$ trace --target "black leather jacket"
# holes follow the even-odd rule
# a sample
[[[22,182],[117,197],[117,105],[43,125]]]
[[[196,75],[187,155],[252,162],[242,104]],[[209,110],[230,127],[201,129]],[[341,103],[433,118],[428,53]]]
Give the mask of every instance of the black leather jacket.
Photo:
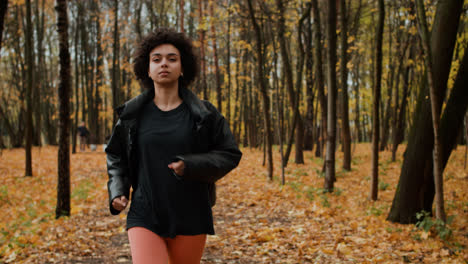
[[[207,101],[203,101],[186,88],[179,87],[179,95],[188,106],[195,122],[193,129],[194,136],[193,145],[194,153],[173,157],[173,161],[183,160],[185,164],[183,179],[195,180],[209,183],[211,205],[215,205],[216,199],[215,182],[224,176],[238,165],[242,155],[230,130],[228,123],[212,104]],[[121,213],[112,207],[112,199],[124,195],[129,199],[130,187],[136,188],[137,184],[136,168],[137,164],[135,152],[136,145],[137,125],[140,111],[145,104],[154,98],[154,89],[148,89],[138,96],[130,100],[123,105],[116,108],[119,118],[105,150],[107,158],[109,204],[111,213],[115,215]],[[179,177],[174,172],[174,177]]]

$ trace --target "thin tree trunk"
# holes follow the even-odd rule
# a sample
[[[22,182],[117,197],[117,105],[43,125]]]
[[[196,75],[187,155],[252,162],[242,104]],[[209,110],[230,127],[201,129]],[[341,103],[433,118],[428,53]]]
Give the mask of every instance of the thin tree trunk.
[[[344,152],[343,161],[343,169],[348,171],[351,170],[351,137],[350,133],[349,120],[348,91],[348,87],[347,83],[348,75],[347,65],[348,59],[347,55],[348,45],[348,40],[347,33],[348,35],[347,24],[347,9],[345,0],[340,0],[341,13],[340,17],[341,33],[341,62],[340,66],[341,78],[341,98],[342,138],[343,154]]]
[[[217,39],[215,25],[215,21],[214,23],[215,18],[214,9],[215,1],[211,0],[210,4],[211,28],[212,39],[214,62],[215,66],[215,70],[214,75],[215,73],[216,87],[217,103],[218,111],[222,113],[222,97],[221,84],[219,70],[218,56],[217,47]]]
[[[68,42],[68,25],[67,4],[67,0],[57,0],[57,4],[56,8],[57,14],[57,23],[60,47],[59,51],[60,65],[59,101],[59,116],[60,120],[58,162],[58,178],[57,195],[56,218],[70,215],[70,150],[69,145],[70,123],[70,110],[69,103],[71,86],[70,63],[70,58]]]
[[[336,141],[335,143],[336,131],[336,59],[336,1],[329,1],[328,4],[327,29],[328,49],[327,48],[328,58],[327,72],[328,78],[328,101],[327,108],[328,106],[327,127],[327,148],[325,166],[325,174],[324,189],[329,192],[333,192],[334,188],[334,182],[336,181],[335,174],[335,149]]]
[[[226,117],[229,125],[230,124],[231,124],[231,93],[231,73],[230,62],[231,52],[230,48],[231,42],[230,44],[231,26],[231,14],[230,7],[231,1],[228,1],[228,8],[227,6],[228,12],[227,31],[226,36],[227,34],[226,49],[227,49],[226,54],[226,66],[227,76],[228,78],[226,86],[227,94],[227,106]],[[234,103],[237,105],[237,102]]]
[[[378,179],[379,141],[379,127],[380,129],[379,106],[381,97],[380,92],[381,94],[382,56],[382,43],[384,23],[385,9],[383,0],[378,0],[378,18],[376,36],[376,48],[374,78],[375,82],[373,90],[373,110],[372,112],[373,116],[372,123],[373,127],[372,134],[372,165],[371,173],[372,171],[371,191],[370,198],[375,201],[378,197]]]
[[[120,102],[121,98],[120,93],[121,95],[120,88],[120,72],[119,57],[120,41],[119,37],[118,16],[118,0],[114,0],[115,11],[114,12],[114,38],[113,49],[112,72],[112,108],[115,109]],[[116,124],[117,120],[117,115],[114,111],[113,118],[113,124]]]
[[[327,99],[325,95],[324,86],[323,72],[322,65],[323,65],[322,60],[321,28],[320,15],[320,9],[319,11],[317,0],[311,0],[314,19],[314,47],[315,45],[314,54],[315,66],[318,94],[318,98],[320,103],[321,109],[321,133],[319,133],[320,143],[317,147],[321,149],[320,153],[321,157],[324,157],[324,149],[327,133],[327,115],[328,117],[327,108]]]
[[[185,4],[184,0],[179,0],[179,13],[180,11],[179,30],[180,32],[184,32],[185,31],[184,28],[184,8]]]
[[[33,110],[34,114],[33,119],[33,144],[37,146],[41,146],[42,144],[41,138],[42,124],[42,113],[41,109],[42,103],[42,99],[41,99],[44,89],[44,85],[47,81],[44,81],[45,71],[45,67],[35,67],[34,72],[34,81],[33,88],[34,86],[33,97],[34,98],[33,105]],[[42,13],[39,12],[39,0],[35,3],[35,22],[36,26],[37,46],[37,65],[44,65],[44,52],[43,48],[44,30],[44,12],[45,8],[44,7],[45,1],[43,0],[41,7]]]
[[[299,89],[296,94],[294,87],[292,68],[289,56],[287,50],[285,35],[285,20],[284,16],[285,8],[283,4],[283,0],[276,0],[276,5],[279,12],[279,17],[277,25],[278,27],[278,37],[280,44],[280,51],[282,59],[282,63],[284,66],[287,88],[290,100],[291,109],[294,111],[293,118],[293,123],[298,126],[291,129],[293,133],[295,128],[296,132],[296,140],[295,144],[296,152],[296,163],[299,164],[303,163],[303,155],[302,151],[303,141],[303,123],[299,110],[299,104],[298,97]],[[288,144],[284,159],[285,167],[288,162],[292,144]],[[302,75],[303,60],[303,56],[299,56],[299,62],[298,70],[301,66],[300,74]],[[302,23],[306,17],[303,15],[300,20],[300,27],[302,32]],[[298,37],[301,38],[301,32]],[[303,53],[303,49],[299,52]]]
[[[268,177],[272,182],[273,178],[273,168],[272,145],[272,137],[270,116],[269,109],[270,104],[267,90],[267,86],[263,69],[264,65],[263,59],[264,59],[263,51],[262,47],[263,43],[261,36],[262,36],[260,28],[256,20],[251,0],[247,0],[250,16],[255,32],[256,41],[257,61],[257,73],[260,80],[260,87],[263,100],[264,119],[265,125],[267,146],[268,164]]]
[[[315,93],[313,89],[314,83],[313,74],[314,62],[313,64],[312,33],[312,27],[310,15],[307,20],[306,37],[305,43],[306,42],[305,52],[306,56],[305,60],[306,88],[306,95],[307,107],[305,119],[305,125],[304,150],[312,150],[314,143],[314,118],[315,114],[314,107]],[[311,12],[310,8],[308,12]]]
[[[79,77],[80,73],[79,62],[79,52],[78,54],[79,46],[79,32],[81,31],[77,30],[81,27],[81,17],[78,13],[76,21],[75,36],[75,106],[74,104],[75,110],[75,115],[74,122],[72,130],[72,153],[76,153],[77,130],[78,124],[79,102]]]
[[[354,86],[355,106],[355,120],[354,120],[357,132],[357,142],[362,142],[363,140],[363,135],[361,126],[360,105],[360,75],[360,66],[361,68],[360,61],[360,55],[358,54],[356,58],[356,62],[354,77],[355,82]]]
[[[33,107],[32,100],[33,80],[34,60],[32,52],[33,50],[33,38],[31,16],[31,0],[26,0],[26,11],[25,48],[25,54],[27,69],[26,101],[27,106],[26,113],[26,121],[25,154],[25,176],[32,176],[32,156],[31,151],[32,147],[33,133],[32,115]]]
[[[200,79],[201,77],[200,84],[202,84],[198,86],[198,93],[204,92],[203,93],[203,97],[206,101],[208,98],[207,86],[206,77],[206,70],[205,49],[205,32],[204,25],[200,27],[199,33],[200,49],[200,56],[201,72]],[[198,0],[198,5],[199,23],[202,24],[204,14],[203,9],[203,5],[204,1],[200,0]],[[200,92],[200,88],[202,89]]]
[[[8,0],[1,0],[0,3],[0,60],[1,58],[1,52],[2,42],[4,23],[4,19],[6,15],[7,11],[8,4]],[[0,149],[5,147],[5,143],[4,145],[2,134],[4,133],[0,133]]]

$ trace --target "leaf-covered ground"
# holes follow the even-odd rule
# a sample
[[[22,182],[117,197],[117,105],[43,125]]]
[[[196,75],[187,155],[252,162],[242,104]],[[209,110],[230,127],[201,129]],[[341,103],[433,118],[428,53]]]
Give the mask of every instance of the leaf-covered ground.
[[[279,155],[275,149],[275,180],[270,183],[262,166],[263,153],[256,150],[243,149],[244,156],[239,167],[218,183],[218,201],[214,209],[216,236],[209,236],[202,263],[450,263],[468,263],[468,232],[467,228],[468,212],[468,170],[464,168],[465,147],[460,147],[454,152],[444,173],[445,183],[446,214],[456,216],[449,227],[454,235],[447,241],[442,240],[432,231],[426,232],[411,225],[401,225],[386,221],[398,180],[401,163],[401,152],[396,163],[390,162],[390,153],[382,152],[380,156],[380,168],[379,201],[373,202],[368,199],[370,188],[370,144],[361,144],[353,147],[352,172],[341,171],[341,156],[338,152],[336,189],[333,194],[323,193],[322,161],[309,152],[305,152],[305,165],[296,165],[291,161],[286,169],[286,185],[281,187],[280,180]],[[125,230],[125,215],[109,216],[107,200],[105,156],[103,152],[86,152],[72,155],[71,181],[72,195],[72,216],[58,220],[54,217],[56,198],[57,168],[57,147],[33,148],[33,178],[24,177],[24,149],[3,150],[0,161],[0,263],[131,263],[128,242]]]

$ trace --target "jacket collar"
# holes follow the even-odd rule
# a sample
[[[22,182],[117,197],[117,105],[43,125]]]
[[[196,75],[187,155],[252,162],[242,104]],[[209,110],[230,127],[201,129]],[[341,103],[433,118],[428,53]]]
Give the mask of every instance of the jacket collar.
[[[140,111],[145,104],[154,98],[154,89],[146,89],[145,91],[115,109],[120,119],[125,120],[136,119]],[[205,105],[193,92],[182,86],[179,86],[179,95],[182,99],[188,106],[197,123],[199,123],[206,119],[210,112]]]

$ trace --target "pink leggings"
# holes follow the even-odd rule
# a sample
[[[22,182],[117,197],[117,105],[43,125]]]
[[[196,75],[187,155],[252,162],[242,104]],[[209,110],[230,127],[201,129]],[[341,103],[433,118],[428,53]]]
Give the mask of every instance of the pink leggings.
[[[181,263],[186,264],[199,264],[202,257],[206,239],[206,234],[191,236],[187,236],[179,235],[174,238],[163,238],[143,227],[133,227],[128,230],[128,235],[131,249],[132,259],[134,264],[177,264]]]

